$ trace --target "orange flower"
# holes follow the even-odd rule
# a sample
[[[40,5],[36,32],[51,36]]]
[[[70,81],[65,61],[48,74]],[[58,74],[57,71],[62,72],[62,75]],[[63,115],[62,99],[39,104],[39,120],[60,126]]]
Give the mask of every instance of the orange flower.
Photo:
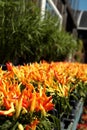
[[[32,113],[35,109],[36,105],[36,92],[33,92],[32,95],[32,99],[31,103],[30,110]]]
[[[38,119],[34,119],[36,120],[32,121],[30,125],[26,125],[25,130],[36,130],[36,127],[39,122],[39,120]]]
[[[9,63],[6,63],[7,69],[8,71],[12,71],[12,67],[13,67],[11,62],[7,62]]]

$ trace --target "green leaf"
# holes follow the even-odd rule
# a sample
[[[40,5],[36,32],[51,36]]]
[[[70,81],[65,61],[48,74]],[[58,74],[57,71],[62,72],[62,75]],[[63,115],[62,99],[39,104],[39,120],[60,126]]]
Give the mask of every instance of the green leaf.
[[[8,130],[11,126],[12,124],[13,123],[8,120],[7,120],[1,125],[0,126],[0,130]]]

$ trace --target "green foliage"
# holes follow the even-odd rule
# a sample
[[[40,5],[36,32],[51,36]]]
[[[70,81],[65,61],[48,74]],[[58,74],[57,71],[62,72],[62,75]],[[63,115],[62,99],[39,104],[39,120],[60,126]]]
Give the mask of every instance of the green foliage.
[[[60,33],[59,29],[59,22],[58,18],[54,16],[50,16],[50,14],[46,13],[46,16],[44,20],[42,22],[39,8],[31,1],[33,0],[27,1],[29,0],[17,0],[13,1],[11,0],[5,1],[7,0],[1,0],[0,3],[0,63],[2,64],[8,62],[6,61],[10,61],[14,63],[15,64],[22,63],[33,62],[37,61],[38,62],[41,60],[54,61],[63,60],[71,54],[76,49],[77,45],[75,38],[62,30]]]
[[[76,86],[76,91],[79,97],[85,99],[87,95],[87,82],[83,83],[85,82],[80,81],[78,84],[77,88]]]
[[[34,35],[34,28],[33,28],[35,23],[36,23],[38,19],[39,18],[35,19],[35,18],[36,16],[38,17],[38,11],[35,11],[36,6],[34,8],[32,4],[33,3],[22,0],[11,1],[13,0],[6,1],[2,0],[0,3],[0,16],[1,20],[0,29],[0,49],[1,47],[0,54],[0,62],[3,63],[4,63],[9,60],[13,62],[15,62],[15,58],[17,60],[19,58],[23,56],[24,58],[28,52],[29,53],[32,53],[30,49],[30,42],[32,41],[31,32],[32,30],[32,35]],[[35,21],[33,23],[33,18]],[[25,53],[26,51],[26,54]]]
[[[27,125],[30,124],[31,120],[30,113],[26,113],[28,114],[22,115],[17,119],[16,119],[13,117],[6,117],[2,116],[2,118],[0,115],[0,121],[1,119],[0,126],[0,130],[19,130],[18,127],[19,124],[22,124],[25,129],[26,124]],[[44,116],[40,117],[40,121],[36,128],[36,130],[51,130],[55,128],[57,128],[57,130],[60,130],[60,121],[56,116],[49,114],[46,116]]]
[[[74,54],[74,58],[76,61],[84,63],[84,54],[85,50],[84,52],[84,46],[82,40],[78,39],[77,42],[77,46],[78,46],[77,50]]]
[[[37,130],[51,130],[55,128],[58,130],[61,130],[60,125],[60,121],[57,117],[52,115],[48,115],[48,117],[44,117],[43,120],[42,118],[36,129]]]
[[[55,105],[55,109],[57,110],[58,114],[58,118],[60,119],[64,113],[67,113],[67,115],[70,114],[71,108],[70,104],[69,103],[69,97],[62,97],[58,96],[58,93],[57,95],[55,91],[55,95],[53,97],[53,101]]]
[[[0,125],[0,130],[17,130],[17,129],[19,122],[18,121],[13,119],[14,118],[4,117],[4,121],[3,118],[2,116],[2,118],[0,117],[1,122]]]

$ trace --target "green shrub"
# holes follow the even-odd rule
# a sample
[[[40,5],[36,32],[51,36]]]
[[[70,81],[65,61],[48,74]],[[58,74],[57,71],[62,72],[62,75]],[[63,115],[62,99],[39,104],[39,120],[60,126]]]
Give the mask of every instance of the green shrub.
[[[1,0],[0,3],[0,49],[0,63],[3,64],[9,61],[13,62],[15,64],[19,64],[24,63],[37,61],[38,62],[41,60],[54,61],[63,60],[71,54],[77,47],[77,43],[75,39],[69,34],[63,31],[60,32],[59,29],[59,21],[57,17],[53,16],[50,16],[47,11],[46,14],[46,16],[44,20],[42,22],[41,17],[41,16],[39,8],[32,2],[32,0],[28,2],[27,0],[17,0],[13,1],[11,0],[5,1],[7,0]]]

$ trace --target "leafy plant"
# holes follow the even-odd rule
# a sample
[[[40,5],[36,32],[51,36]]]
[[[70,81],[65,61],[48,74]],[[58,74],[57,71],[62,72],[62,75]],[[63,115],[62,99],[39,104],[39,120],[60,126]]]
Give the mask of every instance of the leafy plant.
[[[59,21],[57,17],[53,16],[52,16],[47,12],[46,11],[46,16],[44,20],[41,20],[41,17],[40,10],[32,1],[32,0],[29,1],[25,0],[17,0],[13,1],[11,0],[5,1],[7,0],[1,0],[0,3],[0,48],[0,63],[3,64],[9,61],[13,62],[15,64],[20,64],[37,61],[38,62],[43,59],[49,61],[54,61],[63,60],[75,51],[77,46],[77,43],[75,38],[69,34],[62,30],[60,33],[59,29]]]
[[[31,33],[31,23],[33,22],[33,26],[32,27],[34,27],[35,22],[34,24],[33,20],[36,14],[38,14],[38,11],[35,11],[35,8],[37,7],[33,7],[32,3],[24,0],[19,1],[21,0],[11,1],[13,0],[6,1],[2,0],[0,3],[0,8],[1,12],[0,15],[1,19],[0,30],[0,46],[1,50],[0,55],[0,62],[3,63],[4,63],[9,60],[13,62],[13,63],[18,62],[14,60],[16,60],[23,56],[24,59],[25,55],[25,51],[26,52],[32,53],[30,49],[30,42],[32,39],[32,38],[29,33]],[[32,31],[33,35],[35,34]],[[3,56],[3,60],[2,58]],[[35,12],[37,13],[34,13]]]

